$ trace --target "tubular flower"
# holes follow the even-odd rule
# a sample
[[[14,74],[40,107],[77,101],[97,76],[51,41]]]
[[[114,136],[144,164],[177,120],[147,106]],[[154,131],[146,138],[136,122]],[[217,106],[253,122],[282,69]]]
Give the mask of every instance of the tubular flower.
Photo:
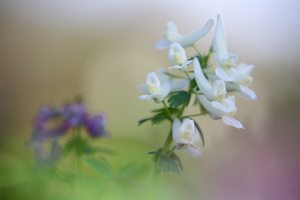
[[[194,58],[193,63],[194,61],[194,72],[195,78],[197,85],[202,93],[209,99],[212,100],[217,99],[221,100],[222,99],[226,96],[226,89],[225,82],[222,80],[215,80],[213,83],[213,85],[208,81],[203,72],[199,62],[197,58]]]
[[[179,119],[175,119],[173,122],[172,129],[172,133],[173,141],[175,142],[176,148],[180,149],[184,149],[189,152],[192,156],[196,156],[194,157],[200,156],[201,152],[200,148],[197,145],[197,143],[200,139],[200,134],[197,129],[193,120],[186,118],[182,121],[181,123]]]
[[[64,109],[60,107],[54,107],[46,106],[40,108],[35,118],[34,123],[34,129],[33,127],[34,136],[33,136],[35,140],[40,140],[40,141],[61,136],[62,135],[68,131],[69,127],[68,123],[66,123]]]
[[[169,59],[171,63],[174,66],[170,67],[168,68],[170,69],[181,69],[185,70],[187,67],[192,61],[188,61],[185,50],[184,49],[179,43],[175,42],[170,45],[169,54]]]
[[[217,66],[215,71],[217,76],[221,79],[225,81],[228,91],[236,91],[240,93],[244,97],[251,100],[257,99],[257,96],[255,92],[249,88],[253,80],[250,74],[254,66],[245,64],[236,65],[237,61],[237,55],[230,53],[228,53],[227,48],[226,35],[221,16],[218,14],[217,21],[217,25],[214,40],[214,49],[215,55],[217,62]]]
[[[226,97],[227,93],[225,83],[223,80],[215,80],[213,85],[208,81],[204,74],[202,70],[199,62],[197,58],[194,58],[194,70],[195,78],[196,82],[201,94],[197,96],[199,101],[207,111],[210,116],[214,119],[222,119],[225,124],[237,128],[243,128],[242,124],[232,117],[236,113],[237,109],[235,105],[235,96],[230,96]]]
[[[179,43],[179,44],[185,48],[192,46],[207,34],[211,28],[213,24],[213,20],[211,19],[206,22],[206,23],[202,28],[197,31],[190,34],[184,35],[179,33],[177,27],[175,23],[170,21],[167,24],[167,29],[164,38],[160,40],[156,43],[156,47],[159,49],[164,49],[169,48],[170,45],[175,42]]]
[[[226,86],[228,91],[234,91],[239,92],[240,95],[247,99],[253,100],[257,99],[257,96],[255,92],[251,89],[249,87],[252,83],[253,82],[253,78],[250,75],[251,72],[254,66],[253,65],[241,64],[233,68],[233,77],[234,81],[228,82],[226,82]]]
[[[141,85],[139,88],[140,92],[144,95],[141,95],[139,98],[143,100],[145,99],[148,100],[154,99],[155,101],[160,102],[170,93],[171,89],[171,79],[162,71],[158,71],[160,72],[150,72],[147,76],[147,78],[145,84]]]
[[[238,57],[237,55],[232,53],[228,53],[227,46],[226,36],[225,31],[223,24],[222,19],[220,15],[218,15],[217,18],[217,22],[215,34],[213,42],[213,47],[218,65],[221,67],[228,68],[235,66],[238,59]]]

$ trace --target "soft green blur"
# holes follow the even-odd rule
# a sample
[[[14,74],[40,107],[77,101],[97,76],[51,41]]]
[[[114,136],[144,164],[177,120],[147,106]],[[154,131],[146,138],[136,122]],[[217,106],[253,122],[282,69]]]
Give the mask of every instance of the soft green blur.
[[[74,5],[68,1],[54,1],[43,4],[28,0],[28,5],[16,0],[5,0],[0,2],[0,142],[0,199],[106,199],[250,199],[299,199],[300,181],[299,183],[300,149],[299,121],[300,117],[300,59],[298,55],[300,43],[297,38],[300,33],[299,14],[299,4],[294,1],[252,1],[234,2],[212,1],[208,3],[201,1],[174,1],[154,2],[150,1],[109,3],[109,1],[100,1],[93,6],[93,1]],[[146,153],[160,147],[168,133],[170,125],[166,123],[158,126],[143,125],[137,128],[137,120],[147,116],[152,108],[158,108],[157,103],[138,100],[137,86],[142,83],[149,71],[168,66],[167,52],[154,49],[154,43],[164,35],[166,21],[174,20],[185,34],[201,27],[210,17],[215,19],[218,12],[223,14],[230,50],[239,54],[240,61],[255,65],[253,87],[260,98],[255,102],[237,99],[238,110],[237,117],[245,126],[246,130],[240,131],[225,126],[219,121],[213,121],[208,116],[197,118],[206,138],[206,144],[201,157],[196,159],[183,152],[178,152],[185,169],[181,175],[163,175],[155,176],[152,171],[152,157]],[[59,163],[58,167],[59,171],[42,171],[36,166],[32,149],[27,145],[31,135],[32,120],[39,106],[52,104],[59,105],[79,94],[83,96],[88,107],[94,114],[100,111],[107,113],[110,138],[99,139],[95,144],[113,149],[117,154],[104,156],[112,167],[114,173],[118,173],[123,167],[129,166],[133,170],[121,179],[106,177],[82,161],[82,174],[74,177],[70,176],[75,170],[72,161]],[[203,52],[207,51],[213,35],[212,31],[205,39],[197,44]]]

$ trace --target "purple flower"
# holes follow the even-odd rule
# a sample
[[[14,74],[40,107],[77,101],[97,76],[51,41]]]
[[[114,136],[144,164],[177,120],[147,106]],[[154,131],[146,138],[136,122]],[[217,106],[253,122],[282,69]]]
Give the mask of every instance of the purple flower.
[[[59,107],[54,107],[46,106],[48,107],[44,107],[40,108],[35,118],[34,123],[34,131],[33,129],[34,134],[33,139],[36,140],[44,140],[50,138],[54,138],[60,136],[66,132],[68,131],[69,127],[65,120],[65,115],[63,109]]]
[[[85,123],[85,126],[86,130],[91,137],[100,137],[106,134],[107,134],[105,127],[106,125],[106,119],[104,115],[102,114],[100,114],[93,117],[89,118],[88,117]]]
[[[82,103],[72,103],[64,106],[64,112],[68,126],[72,128],[79,127],[83,125],[84,125],[85,122],[88,115],[86,109],[85,105]]]

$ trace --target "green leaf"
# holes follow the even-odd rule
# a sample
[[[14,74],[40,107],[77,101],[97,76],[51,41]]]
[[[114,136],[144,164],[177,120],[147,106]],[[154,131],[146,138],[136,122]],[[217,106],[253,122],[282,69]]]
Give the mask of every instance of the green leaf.
[[[77,137],[72,137],[64,146],[64,154],[68,154],[72,151],[75,151],[76,154],[90,154],[95,152],[96,151],[94,147],[90,146],[90,145],[87,140],[81,137],[75,136]]]
[[[146,122],[149,121],[151,121],[153,117],[148,117],[146,118],[140,119],[138,122],[138,126],[140,126]]]
[[[157,169],[162,173],[175,173],[180,174],[180,173],[182,170],[182,166],[181,162],[179,158],[175,153],[171,153],[170,155],[166,155],[160,154],[160,155],[156,163]]]
[[[174,92],[170,94],[168,101],[169,105],[173,108],[177,108],[182,105],[186,104],[187,105],[189,101],[191,96],[188,92],[184,91],[177,91],[179,92]]]
[[[167,119],[170,119],[170,117],[167,112],[168,111],[165,111],[158,113],[156,115],[155,114],[151,120],[152,124],[157,124]]]
[[[179,111],[178,110],[177,108],[173,108],[169,107],[167,108],[163,108],[152,110],[153,111],[151,112],[156,114],[151,117],[149,117],[139,120],[138,122],[138,126],[139,126],[148,121],[151,121],[152,124],[156,124],[160,123],[165,120],[169,120],[170,118],[169,114],[171,114],[171,115]]]
[[[112,178],[114,175],[114,173],[110,165],[106,160],[102,158],[98,159],[91,158],[88,158],[84,159],[89,166],[90,166],[98,172],[107,178]]]
[[[127,176],[133,173],[138,169],[137,165],[133,164],[134,163],[130,163],[126,165],[122,168],[120,170],[118,173],[120,176]]]

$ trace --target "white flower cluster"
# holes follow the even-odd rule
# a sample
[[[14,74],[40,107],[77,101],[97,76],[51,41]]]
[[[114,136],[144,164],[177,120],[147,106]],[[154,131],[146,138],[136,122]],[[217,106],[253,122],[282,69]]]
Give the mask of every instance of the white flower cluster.
[[[144,85],[140,86],[141,94],[140,99],[154,100],[158,103],[162,102],[172,91],[184,90],[195,81],[197,86],[190,92],[196,95],[198,102],[208,115],[213,119],[221,119],[227,125],[237,128],[243,128],[242,124],[234,118],[237,108],[235,102],[235,97],[231,92],[235,92],[248,99],[255,100],[257,97],[254,91],[249,88],[253,80],[250,74],[254,65],[242,64],[237,64],[238,55],[228,52],[225,32],[221,16],[218,14],[212,48],[206,57],[205,66],[200,65],[204,63],[200,60],[206,56],[202,56],[194,45],[209,32],[213,25],[213,20],[211,19],[199,30],[190,34],[184,35],[179,33],[176,25],[172,22],[168,22],[165,37],[156,44],[157,48],[162,49],[168,48],[169,52],[169,59],[171,66],[164,70],[149,73]],[[173,119],[173,140],[177,147],[184,147],[195,156],[199,154],[198,148],[194,144],[199,139],[198,134],[193,121],[188,118],[178,118],[178,116]],[[190,47],[195,48],[198,54],[191,57],[187,57],[185,49]],[[184,77],[171,76],[169,72],[174,72],[183,73]]]

